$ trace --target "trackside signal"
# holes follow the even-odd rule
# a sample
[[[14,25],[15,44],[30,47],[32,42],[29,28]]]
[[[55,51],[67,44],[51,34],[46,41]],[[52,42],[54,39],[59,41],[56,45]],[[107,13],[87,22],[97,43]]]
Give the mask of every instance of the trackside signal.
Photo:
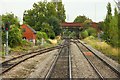
[[[8,31],[10,29],[10,25],[9,22],[6,22],[5,25],[5,31]]]

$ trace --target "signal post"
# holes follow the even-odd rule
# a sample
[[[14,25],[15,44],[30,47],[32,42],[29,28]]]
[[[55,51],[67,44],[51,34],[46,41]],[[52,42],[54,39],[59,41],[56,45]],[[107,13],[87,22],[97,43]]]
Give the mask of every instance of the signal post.
[[[8,36],[9,26],[10,26],[9,22],[6,22],[5,25],[6,39],[6,46],[5,53],[7,56],[9,51],[8,50]]]

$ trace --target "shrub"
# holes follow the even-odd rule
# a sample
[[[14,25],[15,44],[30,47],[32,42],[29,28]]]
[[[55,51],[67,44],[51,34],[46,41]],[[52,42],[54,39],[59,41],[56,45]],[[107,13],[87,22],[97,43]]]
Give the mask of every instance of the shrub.
[[[81,37],[84,38],[88,37],[88,33],[86,29],[85,31],[81,32]]]
[[[38,40],[42,39],[43,35],[42,36],[42,32],[38,31],[36,35],[36,36]]]
[[[69,34],[70,39],[71,38],[75,38],[76,36],[76,34],[77,33],[73,32]]]
[[[53,32],[52,31],[49,35],[50,40],[51,39],[55,39],[55,33]]]
[[[22,46],[31,46],[32,44],[32,43],[25,40],[22,40]]]
[[[38,31],[37,34],[37,39],[40,40],[43,38],[46,39],[48,38],[47,34],[44,32]]]
[[[95,40],[95,37],[93,36],[89,36],[88,38]]]
[[[47,34],[44,32],[43,33],[42,31],[43,37],[46,41],[48,38]]]
[[[55,38],[55,34],[53,30],[52,26],[51,26],[47,23],[43,23],[41,29],[41,31],[46,33],[49,38]]]
[[[86,30],[88,31],[88,35],[91,36],[97,37],[97,33],[96,29],[95,29],[91,27],[90,27]]]

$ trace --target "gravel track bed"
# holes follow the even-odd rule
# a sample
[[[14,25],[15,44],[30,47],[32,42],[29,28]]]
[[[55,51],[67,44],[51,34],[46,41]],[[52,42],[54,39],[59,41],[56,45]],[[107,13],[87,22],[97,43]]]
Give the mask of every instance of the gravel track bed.
[[[66,47],[64,48],[63,48],[62,52],[61,52],[59,57],[50,75],[50,78],[69,78],[69,72],[68,74],[69,70],[68,72],[69,67],[68,69],[69,65],[68,67],[68,48]],[[64,56],[65,56],[65,57],[64,58]]]
[[[93,54],[94,55],[86,55],[87,57],[94,65],[102,75],[104,78],[117,78],[118,75],[111,69],[103,62]],[[82,46],[79,42],[79,46],[81,47]],[[82,51],[84,51],[84,48],[81,48]]]
[[[35,71],[30,74],[27,78],[29,79],[30,78],[44,78],[50,67],[55,58],[58,53],[58,50],[56,50],[52,52],[51,55],[50,55],[43,61],[37,64],[36,67]]]
[[[95,56],[87,56],[92,62],[103,76],[105,78],[117,78],[117,74],[111,69],[100,60]]]
[[[17,65],[17,66],[13,68],[8,72],[2,75],[3,78],[27,78],[30,74],[36,70],[36,68],[37,64],[41,63],[46,59],[52,54],[55,54],[56,50],[55,50],[53,51],[52,51],[39,55],[29,59],[24,62],[22,62],[22,63]],[[41,66],[45,66],[43,65],[41,64]],[[53,58],[52,55],[51,57]]]
[[[97,74],[95,72],[91,66],[90,65],[82,54],[79,49],[76,45],[77,44],[71,43],[72,45],[70,47],[71,51],[72,63],[72,78],[98,78]]]

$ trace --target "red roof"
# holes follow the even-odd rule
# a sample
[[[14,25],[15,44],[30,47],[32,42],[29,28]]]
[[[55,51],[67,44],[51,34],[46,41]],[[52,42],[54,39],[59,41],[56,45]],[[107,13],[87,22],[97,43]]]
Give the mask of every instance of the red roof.
[[[82,24],[80,23],[69,22],[65,22],[60,25],[63,27],[82,27]]]

